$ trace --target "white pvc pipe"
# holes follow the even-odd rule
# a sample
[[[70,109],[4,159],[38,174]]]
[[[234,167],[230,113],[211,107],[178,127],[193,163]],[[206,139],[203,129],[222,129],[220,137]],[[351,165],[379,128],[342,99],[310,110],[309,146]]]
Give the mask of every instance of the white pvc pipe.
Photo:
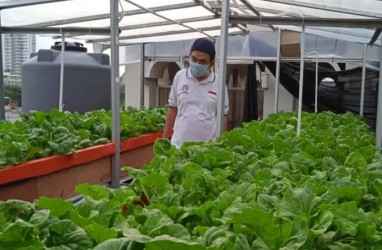
[[[278,111],[279,93],[280,74],[280,59],[281,41],[281,31],[282,30],[278,29],[278,36],[277,53],[276,70],[276,74],[275,87],[274,112],[277,113]]]
[[[297,131],[297,136],[299,136],[301,131],[301,122],[302,108],[303,88],[304,67],[304,60],[305,40],[305,27],[303,24],[302,28],[301,37],[301,44],[300,48],[301,52],[300,63],[300,72],[299,89],[298,108]]]
[[[218,138],[224,131],[224,103],[225,95],[226,73],[226,66],[228,35],[229,13],[229,5],[230,1],[223,1],[222,4],[221,27],[220,43],[219,54],[219,64],[218,75],[220,80],[218,83],[218,93],[219,93],[218,97],[217,118],[217,129],[216,133]]]
[[[59,92],[59,111],[62,112],[63,110],[63,97],[64,79],[64,60],[65,42],[65,35],[66,34],[62,33],[62,40],[61,49],[60,74]]]
[[[363,58],[362,75],[361,88],[360,105],[360,113],[359,111],[360,116],[363,116],[364,110],[364,104],[365,86],[366,68],[366,64],[367,48],[367,44],[364,44],[363,54]]]
[[[2,50],[0,49],[0,118],[1,120],[5,120],[5,114],[4,95],[4,76],[3,71],[4,67],[3,62],[3,55],[4,57]],[[4,33],[0,32],[0,48],[2,48],[3,46],[3,42],[2,40],[3,34]],[[1,12],[0,14],[0,29],[2,25],[1,22]]]
[[[140,58],[141,62],[140,67],[140,85],[139,89],[140,95],[140,107],[144,107],[144,86],[145,62],[145,45],[146,44],[142,43],[140,49]],[[126,101],[125,102],[126,104]]]
[[[120,99],[119,90],[120,86],[119,69],[119,40],[118,17],[118,1],[114,0],[110,0],[110,28],[111,44],[110,42],[111,50],[111,75],[112,109],[112,140],[115,144],[116,151],[112,158],[111,181],[111,185],[114,189],[120,186],[120,104],[119,97]]]
[[[315,54],[316,59],[315,60],[315,113],[319,112],[318,111],[318,52],[316,51],[312,51],[305,55],[305,57],[308,57],[310,55]]]
[[[382,139],[382,47],[380,47],[380,59],[379,64],[380,62],[379,75],[378,94],[377,112],[376,119],[376,145],[377,147],[381,147]],[[382,36],[381,38],[381,45],[382,43]]]
[[[316,51],[316,65],[315,72],[316,70],[315,75],[315,113],[319,112],[318,111],[318,54]]]

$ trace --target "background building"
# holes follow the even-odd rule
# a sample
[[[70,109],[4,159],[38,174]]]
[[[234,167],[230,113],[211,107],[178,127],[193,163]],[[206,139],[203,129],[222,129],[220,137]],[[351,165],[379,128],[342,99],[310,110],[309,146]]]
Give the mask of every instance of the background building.
[[[29,59],[30,53],[35,52],[36,50],[36,34],[5,34],[2,36],[3,42],[2,40],[3,46],[3,67],[5,75],[8,75],[14,82],[15,78],[21,79],[21,69],[22,65],[25,61]]]

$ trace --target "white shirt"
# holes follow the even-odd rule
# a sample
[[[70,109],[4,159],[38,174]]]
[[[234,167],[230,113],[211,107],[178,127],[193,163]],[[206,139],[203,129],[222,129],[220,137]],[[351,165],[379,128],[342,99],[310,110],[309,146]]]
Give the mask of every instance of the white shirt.
[[[200,82],[195,78],[193,76],[189,69],[184,69],[179,71],[178,71],[174,78],[169,97],[169,106],[173,107],[178,109],[177,115],[175,121],[173,134],[171,140],[172,144],[179,148],[185,141],[203,141],[207,142],[211,140],[213,141],[216,139],[217,127],[217,119],[218,89],[219,78],[213,71],[207,78]],[[227,114],[229,109],[227,88],[225,84],[224,114]]]

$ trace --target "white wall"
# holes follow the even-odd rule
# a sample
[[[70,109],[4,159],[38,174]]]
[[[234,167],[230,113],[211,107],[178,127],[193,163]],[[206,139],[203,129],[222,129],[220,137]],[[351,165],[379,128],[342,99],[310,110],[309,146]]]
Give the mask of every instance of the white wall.
[[[158,80],[155,78],[145,78],[144,83],[144,106],[147,107],[154,107],[158,106]]]
[[[125,107],[131,106],[139,108],[141,105],[141,78],[140,80],[141,72],[141,63],[137,62],[138,63],[131,63],[126,66],[126,70],[122,77],[122,81],[125,86]],[[158,85],[158,78],[153,78],[145,77],[144,80],[143,92],[144,94],[144,99],[143,106],[147,107],[157,106]]]
[[[275,111],[274,105],[275,103],[275,77],[270,73],[268,69],[266,69],[266,70],[263,74],[265,73],[268,77],[267,78],[266,88],[264,88],[264,96],[263,117],[264,119]],[[292,112],[296,110],[296,100],[280,83],[279,88],[278,111]]]
[[[122,82],[125,86],[125,105],[126,107],[131,106],[136,107],[140,107],[140,87],[141,83],[140,76],[141,65],[138,61],[137,63],[131,63],[125,66],[126,67],[125,72],[122,77]]]
[[[144,66],[143,103],[144,107],[152,107],[158,105],[158,86],[165,86],[171,84],[170,77],[170,70],[172,75],[173,75],[179,70],[179,66],[173,62],[157,62],[146,60]],[[125,106],[139,107],[142,102],[141,97],[141,89],[140,91],[141,83],[141,68],[142,66],[140,62],[132,62],[125,66],[125,72],[122,77],[122,82],[125,86]]]

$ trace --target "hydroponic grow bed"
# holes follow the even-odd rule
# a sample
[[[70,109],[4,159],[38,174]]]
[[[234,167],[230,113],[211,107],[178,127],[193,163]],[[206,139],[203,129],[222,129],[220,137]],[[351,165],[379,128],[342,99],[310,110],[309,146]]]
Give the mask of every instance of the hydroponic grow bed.
[[[76,156],[70,153],[65,155],[53,156],[30,161],[20,164],[2,169],[0,169],[0,200],[17,199],[28,201],[32,201],[40,196],[68,198],[75,194],[74,190],[76,185],[83,183],[96,184],[103,184],[111,180],[111,159],[115,152],[115,143],[107,143],[79,150]],[[162,132],[155,132],[121,141],[120,166],[129,166],[138,168],[150,161],[153,156],[152,146],[156,139],[162,137]],[[121,172],[121,176],[126,175],[126,172]]]

